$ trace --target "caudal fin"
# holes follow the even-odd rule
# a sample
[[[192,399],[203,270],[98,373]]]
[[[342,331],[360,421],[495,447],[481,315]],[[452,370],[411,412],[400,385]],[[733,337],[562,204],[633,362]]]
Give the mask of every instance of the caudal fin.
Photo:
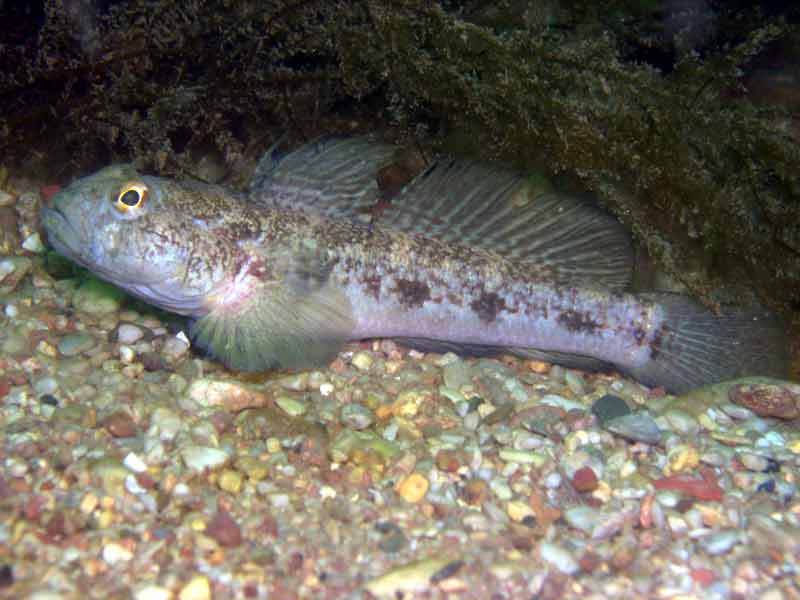
[[[763,310],[726,310],[720,316],[688,297],[674,294],[655,293],[643,295],[645,299],[656,302],[663,307],[665,316],[663,329],[654,346],[653,356],[645,366],[627,371],[646,385],[662,386],[670,392],[679,394],[698,387],[743,376],[758,375],[787,378],[789,361],[787,338],[778,318]]]

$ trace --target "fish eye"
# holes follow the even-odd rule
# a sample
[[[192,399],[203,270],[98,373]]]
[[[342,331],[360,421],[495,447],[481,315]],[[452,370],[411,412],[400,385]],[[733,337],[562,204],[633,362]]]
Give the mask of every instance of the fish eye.
[[[146,185],[138,182],[134,182],[124,185],[116,198],[115,207],[118,211],[124,213],[139,208],[145,201],[148,195],[148,189]]]

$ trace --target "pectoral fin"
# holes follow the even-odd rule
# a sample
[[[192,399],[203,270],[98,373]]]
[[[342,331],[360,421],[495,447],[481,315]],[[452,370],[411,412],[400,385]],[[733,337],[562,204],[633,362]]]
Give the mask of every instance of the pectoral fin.
[[[257,281],[246,292],[245,297],[233,303],[219,302],[212,305],[210,312],[192,324],[191,333],[196,344],[231,368],[244,371],[259,371],[289,368],[307,368],[325,366],[347,340],[354,327],[349,302],[344,294],[329,282],[329,269],[311,253],[292,253],[290,263],[278,279],[269,281]]]

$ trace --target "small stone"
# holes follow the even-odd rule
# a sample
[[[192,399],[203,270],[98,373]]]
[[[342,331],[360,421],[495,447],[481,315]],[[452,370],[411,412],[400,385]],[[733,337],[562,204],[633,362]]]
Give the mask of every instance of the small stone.
[[[606,394],[592,404],[591,412],[599,419],[601,426],[610,420],[630,414],[631,410],[625,401],[615,395]]]
[[[172,591],[168,588],[155,585],[148,585],[148,586],[141,588],[134,593],[134,600],[170,600],[174,597]]]
[[[375,422],[375,415],[369,408],[357,403],[351,403],[343,407],[341,411],[341,420],[346,426],[358,430],[366,429]]]
[[[130,323],[121,323],[117,329],[116,334],[117,341],[121,344],[126,344],[130,345],[135,343],[141,339],[144,335],[144,331],[139,327]]]
[[[679,434],[686,436],[695,436],[700,432],[701,427],[697,420],[688,413],[682,410],[674,409],[669,409],[656,420],[659,426]]]
[[[373,357],[371,353],[364,351],[359,351],[354,354],[351,360],[352,364],[360,371],[369,371],[373,363]]]
[[[421,594],[431,589],[432,586],[444,579],[443,574],[450,574],[450,565],[456,565],[461,562],[450,558],[434,558],[423,560],[398,567],[366,583],[365,588],[368,592],[378,598],[390,600],[397,598],[403,598],[408,595]]]
[[[234,547],[239,546],[242,542],[242,536],[240,527],[226,511],[219,511],[209,523],[206,528],[205,533],[212,538],[219,544],[224,547]]]
[[[130,414],[124,411],[116,411],[103,420],[103,426],[114,438],[122,438],[133,437],[137,434],[138,429]]]
[[[576,471],[573,476],[572,483],[575,489],[580,492],[591,492],[598,488],[598,479],[591,467],[586,466]]]
[[[112,542],[107,544],[103,547],[102,554],[103,560],[107,563],[111,565],[131,560],[133,557],[133,553],[127,548],[117,543]]]
[[[463,489],[462,494],[464,501],[473,506],[480,506],[489,498],[489,485],[482,479],[475,478],[467,481]]]
[[[276,405],[289,415],[293,417],[298,417],[303,415],[307,410],[307,406],[305,402],[288,396],[280,396],[275,399]]]
[[[391,521],[382,521],[376,524],[376,529],[383,535],[378,544],[379,549],[383,552],[388,553],[395,553],[405,548],[408,544],[408,539],[398,525]]]
[[[667,458],[667,464],[664,470],[666,475],[684,472],[688,472],[696,469],[700,461],[698,450],[692,446],[685,444],[680,444],[669,451]]]
[[[614,418],[605,422],[604,427],[611,432],[629,440],[651,444],[658,444],[661,440],[661,433],[656,423],[650,416],[644,413],[638,412]]]
[[[31,259],[24,257],[9,256],[11,257],[4,257],[0,262],[0,293],[7,294],[12,292],[31,270],[33,265]]]
[[[396,487],[396,490],[403,499],[410,503],[416,503],[422,500],[427,493],[429,486],[428,479],[419,473],[413,473],[400,481]]]
[[[700,547],[705,550],[708,554],[715,555],[720,555],[729,552],[741,539],[739,530],[729,529],[713,533],[700,539],[699,542]]]
[[[76,291],[72,300],[73,305],[76,310],[90,314],[99,316],[109,314],[119,310],[120,303],[125,294],[112,285],[93,278],[83,283]]]
[[[178,596],[179,600],[211,600],[211,589],[207,577],[200,575],[196,575],[185,585],[181,589]]]
[[[755,378],[734,386],[729,391],[730,400],[734,403],[746,407],[761,417],[773,417],[783,419],[794,419],[800,417],[800,384],[788,381],[774,380],[766,378]]]
[[[40,236],[38,232],[34,232],[25,239],[22,244],[23,249],[38,254],[44,252],[46,249],[46,247],[42,241]]]
[[[539,552],[542,559],[566,575],[573,575],[579,572],[581,567],[578,560],[567,550],[562,546],[549,542],[542,542],[539,547]]]
[[[94,347],[96,343],[93,337],[86,334],[69,334],[62,337],[57,344],[57,348],[60,354],[65,357],[69,357],[76,356]]]
[[[220,474],[218,481],[219,487],[223,490],[237,495],[241,490],[243,482],[243,477],[238,471],[230,469],[225,469]]]
[[[187,354],[190,347],[190,343],[185,337],[180,334],[167,337],[161,350],[161,355],[167,360],[174,363]]]
[[[560,408],[568,412],[572,410],[581,411],[586,411],[588,407],[577,401],[567,399],[562,396],[554,394],[546,394],[541,398],[540,403],[546,405]]]
[[[527,517],[535,517],[533,510],[528,503],[520,501],[510,501],[506,503],[506,511],[509,517],[516,522],[522,522]]]
[[[738,455],[738,458],[742,465],[750,471],[761,472],[767,471],[770,466],[770,460],[760,455],[743,452]]]
[[[262,407],[268,404],[268,399],[265,394],[240,383],[229,381],[216,380],[208,378],[193,380],[187,391],[188,397],[204,407],[221,406],[236,412],[240,411],[246,408],[253,408]]]
[[[585,383],[583,377],[578,372],[569,370],[565,373],[565,381],[569,389],[577,396],[585,395]]]
[[[136,454],[131,452],[127,454],[123,460],[123,463],[127,468],[136,473],[144,473],[147,469],[147,464]]]
[[[535,452],[514,450],[505,448],[499,451],[498,455],[501,460],[508,462],[514,462],[522,464],[530,464],[536,466],[540,466],[549,460],[547,457],[542,454]]]
[[[194,471],[201,472],[207,469],[212,470],[223,466],[228,462],[229,458],[227,453],[216,448],[200,446],[189,446],[181,449],[181,457],[188,468]]]

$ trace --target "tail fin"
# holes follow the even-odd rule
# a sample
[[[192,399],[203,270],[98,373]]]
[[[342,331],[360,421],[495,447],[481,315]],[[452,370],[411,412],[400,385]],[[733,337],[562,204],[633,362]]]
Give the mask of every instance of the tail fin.
[[[649,362],[643,367],[627,370],[631,375],[647,385],[661,386],[673,393],[680,394],[697,387],[749,375],[760,375],[786,378],[789,370],[788,341],[779,319],[764,310],[730,309],[719,316],[687,296],[664,293],[643,294],[644,299],[658,303],[664,310],[664,327]]]

